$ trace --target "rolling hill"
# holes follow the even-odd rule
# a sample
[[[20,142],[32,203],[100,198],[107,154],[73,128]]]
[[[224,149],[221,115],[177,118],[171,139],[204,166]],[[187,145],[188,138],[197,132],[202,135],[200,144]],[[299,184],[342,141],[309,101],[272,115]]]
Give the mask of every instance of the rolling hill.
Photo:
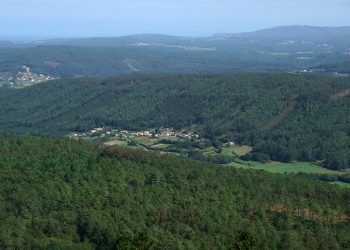
[[[348,73],[350,46],[350,27],[288,26],[237,34],[222,34],[200,38],[147,34],[122,37],[42,40],[25,43],[0,42],[0,249],[208,249],[350,249],[350,185],[350,79],[333,73]]]
[[[191,37],[181,37],[151,34],[137,35],[122,37],[106,38],[58,39],[37,41],[17,44],[9,42],[0,42],[0,72],[15,72],[23,66],[28,66],[36,73],[63,78],[68,78],[80,76],[110,76],[127,73],[137,72],[146,73],[187,73],[247,71],[289,71],[308,70],[317,71],[324,70],[319,65],[339,63],[349,59],[350,40],[349,27],[332,27],[287,26],[246,33],[232,34],[225,34],[199,38]]]
[[[243,33],[235,34],[224,34],[225,37],[237,37],[252,38],[264,40],[271,40],[275,41],[290,40],[310,42],[316,42],[323,43],[321,42],[344,41],[349,41],[350,35],[350,26],[340,27],[321,27],[317,26],[297,25],[292,26],[282,26],[265,29],[252,32]]]
[[[163,127],[188,128],[194,126],[199,133],[213,141],[233,139],[238,143],[252,145],[254,151],[269,154],[271,159],[286,162],[295,160],[306,161],[325,160],[325,166],[336,169],[349,167],[350,145],[349,117],[350,86],[347,78],[324,77],[313,75],[300,75],[276,73],[240,73],[235,74],[171,75],[149,76],[136,75],[107,79],[84,78],[69,80],[53,81],[28,88],[0,93],[0,132],[8,134],[61,135],[76,131],[83,132],[95,127],[108,126],[125,129],[141,129]]]
[[[25,43],[21,43],[17,45],[21,45],[26,44],[27,46],[48,45],[75,46],[109,47],[116,46],[123,46],[140,43],[159,44],[180,44],[185,45],[202,44],[220,44],[220,41],[239,39],[258,39],[262,42],[265,40],[278,42],[288,40],[295,40],[297,43],[302,41],[307,42],[321,43],[339,41],[349,42],[350,34],[350,26],[340,27],[327,27],[300,25],[293,25],[291,26],[282,26],[249,32],[239,33],[233,33],[219,34],[207,37],[196,37],[174,36],[158,34],[142,34],[117,37],[76,38],[56,39],[39,40]],[[12,44],[8,41],[4,41],[3,47],[9,44]],[[12,43],[14,47],[17,44]]]

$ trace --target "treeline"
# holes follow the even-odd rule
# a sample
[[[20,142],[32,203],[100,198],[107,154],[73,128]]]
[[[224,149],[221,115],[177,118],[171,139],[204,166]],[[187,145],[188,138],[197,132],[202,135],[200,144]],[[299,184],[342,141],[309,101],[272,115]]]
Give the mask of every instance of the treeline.
[[[179,129],[192,127],[204,137],[210,139],[212,144],[219,149],[220,142],[234,140],[239,143],[253,145],[253,153],[266,154],[269,159],[286,162],[323,160],[326,167],[333,169],[347,168],[350,164],[350,131],[348,125],[350,121],[349,109],[350,105],[350,85],[347,78],[336,78],[311,75],[300,75],[273,73],[241,73],[234,74],[173,75],[163,76],[127,76],[109,79],[90,79],[84,78],[61,81],[55,81],[25,89],[0,94],[0,131],[7,134],[62,135],[73,131],[84,132],[92,128],[106,126],[134,130],[165,127],[173,127]]]
[[[333,182],[337,181],[345,183],[350,183],[350,174],[338,175],[322,174],[318,174],[312,173],[314,174],[307,174],[309,177],[323,181],[329,182]]]
[[[320,66],[320,68],[327,72],[337,73],[342,74],[350,74],[350,68],[349,70],[350,65],[350,61],[349,60],[345,60],[343,61],[331,64],[325,64]]]
[[[348,236],[350,209],[349,203],[350,192],[301,176],[283,176],[271,174],[265,172],[230,168],[168,155],[156,155],[148,152],[115,147],[100,148],[91,144],[60,138],[7,138],[0,138],[0,249],[7,249],[346,249],[350,247],[350,240]]]

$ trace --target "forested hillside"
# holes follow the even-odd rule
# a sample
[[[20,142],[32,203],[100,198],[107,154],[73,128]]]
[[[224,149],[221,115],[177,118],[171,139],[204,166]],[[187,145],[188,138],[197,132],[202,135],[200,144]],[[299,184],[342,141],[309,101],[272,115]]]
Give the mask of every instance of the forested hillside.
[[[71,78],[85,76],[95,77],[104,76],[113,76],[128,73],[138,72],[147,73],[188,73],[211,72],[225,72],[245,70],[256,71],[292,71],[298,69],[308,68],[312,65],[316,67],[320,62],[334,61],[334,59],[324,60],[325,59],[314,60],[312,63],[290,57],[285,58],[268,54],[260,54],[254,51],[259,48],[251,49],[246,45],[237,44],[233,46],[224,47],[218,50],[213,47],[205,48],[189,47],[179,44],[172,45],[133,46],[111,47],[55,46],[48,45],[25,48],[0,48],[0,73],[14,73],[21,69],[22,66],[28,66],[36,73],[62,78]]]
[[[85,78],[62,81],[54,81],[25,89],[0,93],[0,131],[7,134],[62,135],[72,132],[83,132],[95,127],[108,126],[125,129],[144,129],[164,127],[187,128],[191,126],[203,136],[212,140],[213,144],[218,140],[234,139],[238,143],[252,145],[254,151],[269,154],[271,159],[287,162],[294,160],[304,161],[325,160],[325,165],[330,168],[339,169],[348,167],[350,159],[350,133],[348,125],[350,121],[350,83],[348,78],[332,78],[309,75],[277,74],[254,74],[242,73],[236,74],[148,76],[127,76],[102,80]]]
[[[146,73],[179,73],[249,71],[280,71],[284,72],[305,70],[314,71],[325,70],[321,65],[338,64],[349,60],[350,41],[350,27],[321,27],[299,26],[286,26],[246,33],[224,34],[207,37],[181,37],[151,34],[104,38],[60,39],[45,40],[22,43],[0,42],[0,73],[15,73],[23,66],[28,66],[36,73],[62,78],[70,78],[80,76],[110,76],[125,73],[139,72]],[[326,70],[336,68],[330,67]]]
[[[0,249],[7,249],[346,249],[350,247],[349,230],[350,208],[349,204],[350,194],[348,190],[341,190],[329,185],[302,177],[274,175],[259,171],[236,169],[194,161],[169,155],[161,156],[141,151],[134,151],[115,147],[99,148],[89,144],[61,138],[0,138]]]
[[[341,62],[332,64],[328,64],[322,65],[319,67],[321,68],[327,72],[336,72],[342,74],[350,74],[350,61],[343,61]],[[350,50],[348,51],[349,55],[350,55]]]

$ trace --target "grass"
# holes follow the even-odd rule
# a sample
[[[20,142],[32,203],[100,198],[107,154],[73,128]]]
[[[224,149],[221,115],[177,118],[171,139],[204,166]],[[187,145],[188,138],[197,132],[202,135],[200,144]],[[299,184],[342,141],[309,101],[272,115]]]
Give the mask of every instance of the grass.
[[[345,173],[343,172],[326,169],[315,164],[303,162],[293,163],[287,163],[273,162],[265,164],[254,162],[249,162],[238,160],[234,160],[236,161],[227,165],[240,168],[260,170],[264,170],[270,172],[278,174],[293,173],[300,173],[298,172],[307,173],[327,174],[334,175],[340,175]],[[333,182],[326,182],[332,184],[345,189],[350,189],[350,183],[346,183],[338,181]]]
[[[139,143],[149,143],[153,140],[151,138],[147,137],[137,137],[133,138],[133,140]]]
[[[180,139],[178,137],[174,136],[161,136],[157,139],[160,140],[164,139],[168,140],[179,141]]]
[[[238,158],[236,158],[235,157],[234,162],[243,166],[246,168],[252,168],[258,166],[259,166],[263,163],[252,161],[244,161]]]
[[[315,164],[303,162],[292,163],[288,163],[272,162],[273,163],[262,164],[264,165],[257,166],[257,168],[264,169],[271,172],[280,173],[296,173],[300,172],[309,173],[328,174],[332,174],[337,175],[342,174],[341,172],[327,169],[322,167]]]
[[[240,156],[244,155],[252,151],[252,147],[244,145],[240,146],[233,146],[228,148],[233,148],[231,149],[236,155]]]
[[[275,162],[271,162],[264,164],[259,162],[249,161],[243,161],[238,158],[235,158],[234,161],[226,165],[227,166],[238,168],[261,170],[279,174],[304,173],[313,174],[311,173],[321,174],[340,175],[345,173],[343,172],[326,169],[316,164],[304,162],[288,163]],[[115,137],[111,137],[109,142],[104,143],[108,145],[113,145],[124,146],[146,150],[152,149],[155,150],[160,150],[159,153],[162,154],[170,154],[165,149],[170,145],[160,143],[158,142],[162,139],[181,140],[175,137],[173,138],[165,137],[167,138],[160,138],[138,137],[132,139],[138,144],[131,147],[126,140],[120,140]],[[224,155],[234,155],[239,156],[244,155],[251,151],[251,147],[245,146],[232,145],[227,147],[223,147],[221,154]],[[205,155],[217,155],[215,147],[209,147],[200,151]],[[350,183],[345,183],[337,181],[335,182],[328,182],[328,183],[339,186],[341,188],[350,188]],[[85,140],[94,140],[95,138],[86,137]]]
[[[216,149],[213,147],[209,147],[203,150],[200,151],[204,154],[202,155],[216,155],[217,153],[216,154]]]
[[[114,140],[106,142],[103,144],[111,146],[113,145],[124,146],[122,147],[127,146],[128,146],[128,142],[127,141],[117,140]]]
[[[281,173],[279,174],[288,173],[297,173],[301,172],[306,173],[329,174],[334,175],[339,175],[343,173],[341,172],[327,169],[311,163],[302,162],[292,163],[271,162],[271,163],[264,164],[253,162],[248,162],[237,160],[232,164],[232,163],[228,164],[232,166],[237,166],[245,168],[265,170],[266,171],[274,173]]]
[[[334,182],[328,182],[331,184],[337,185],[338,187],[346,189],[350,189],[350,183],[340,182],[341,181],[338,181]]]
[[[166,144],[155,144],[157,145],[153,145],[152,148],[163,150],[164,150],[170,145]]]
[[[310,174],[314,173],[319,174],[340,175],[345,173],[343,172],[326,169],[316,164],[304,162],[288,163],[275,162],[271,162],[264,164],[259,162],[249,161],[243,161],[236,157],[233,162],[226,165],[232,167],[249,169],[262,170],[267,171],[272,173],[283,174],[287,173],[288,174],[305,173]],[[166,148],[170,145],[160,143],[158,142],[162,139],[179,140],[179,138],[173,137],[158,138],[142,137],[137,137],[132,139],[138,144],[131,148],[140,148],[146,150],[150,149],[164,151],[159,153],[166,153]],[[224,155],[234,155],[239,156],[244,155],[251,151],[251,147],[243,145],[244,146],[232,145],[227,147],[223,147],[221,154]],[[104,144],[114,145],[125,146],[131,147],[125,140],[120,140],[113,138],[114,139]],[[200,151],[206,156],[213,155],[217,155],[216,149],[212,146]],[[350,184],[341,182],[332,182],[333,184],[338,186],[342,188],[350,188]]]
[[[82,137],[83,140],[88,141],[94,141],[97,139],[93,137]]]
[[[249,166],[235,161],[236,162],[232,162],[228,164],[227,165],[240,168],[249,168]]]
[[[329,174],[339,175],[342,172],[327,169],[317,165],[310,163],[303,162],[293,163],[287,163],[273,162],[269,163],[256,166],[253,167],[256,169],[262,169],[270,172],[277,173],[297,173],[301,172],[306,173]]]
[[[234,151],[233,152],[234,147],[230,146],[231,147],[223,147],[222,150],[222,154],[227,155],[232,155]]]

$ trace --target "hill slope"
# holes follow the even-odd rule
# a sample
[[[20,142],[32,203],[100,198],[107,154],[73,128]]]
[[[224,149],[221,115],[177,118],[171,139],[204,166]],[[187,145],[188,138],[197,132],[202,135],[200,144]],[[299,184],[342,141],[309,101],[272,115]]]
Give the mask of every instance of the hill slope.
[[[279,176],[256,171],[239,170],[212,165],[172,156],[157,156],[141,151],[133,151],[117,148],[97,148],[91,145],[65,139],[45,138],[0,138],[0,145],[0,249],[131,249],[198,249],[265,249],[345,249],[350,247],[348,235],[350,210],[349,203],[350,193],[331,186],[301,177]]]
[[[297,25],[292,26],[282,26],[265,29],[252,32],[243,33],[239,34],[235,34],[229,35],[233,37],[237,36],[250,38],[272,40],[277,41],[288,40],[305,41],[314,42],[318,42],[345,41],[350,38],[350,26],[340,27],[321,27],[317,26]],[[225,35],[228,36],[228,34]]]
[[[279,26],[250,32],[238,33],[229,33],[216,35],[208,37],[192,37],[174,36],[158,34],[143,34],[115,37],[76,38],[58,39],[52,39],[36,41],[25,43],[28,46],[47,45],[78,46],[106,47],[119,46],[123,46],[140,43],[159,44],[177,44],[188,45],[209,43],[218,42],[218,40],[213,40],[213,38],[230,39],[236,38],[247,39],[258,39],[261,41],[283,41],[288,40],[316,42],[321,43],[339,41],[345,41],[350,38],[350,26],[338,27],[326,27],[302,25],[293,25],[289,26]],[[7,46],[11,43],[4,41],[0,46]]]
[[[147,34],[112,38],[58,39],[43,41],[36,41],[31,43],[18,45],[5,43],[0,44],[0,73],[16,72],[21,66],[28,66],[36,73],[62,78],[67,78],[79,76],[108,76],[138,71],[145,73],[209,72],[246,71],[290,71],[310,69],[319,69],[319,65],[328,64],[336,64],[349,59],[348,51],[350,47],[350,27],[327,27],[287,26],[253,32],[236,34],[227,34],[198,38]]]
[[[54,81],[47,84],[42,84],[26,89],[0,93],[0,131],[4,133],[30,134],[66,134],[74,131],[83,132],[94,127],[111,126],[116,128],[139,129],[166,127],[185,128],[195,125],[197,130],[204,136],[214,141],[219,139],[232,138],[240,143],[253,145],[255,151],[266,153],[274,160],[287,161],[297,160],[304,161],[327,159],[326,166],[332,168],[344,168],[350,166],[350,133],[348,126],[350,119],[349,111],[350,95],[343,95],[350,89],[348,78],[331,78],[308,75],[276,74],[241,74],[193,75],[175,75],[154,77],[148,76],[130,76],[103,80],[93,79],[80,79],[64,81]]]

